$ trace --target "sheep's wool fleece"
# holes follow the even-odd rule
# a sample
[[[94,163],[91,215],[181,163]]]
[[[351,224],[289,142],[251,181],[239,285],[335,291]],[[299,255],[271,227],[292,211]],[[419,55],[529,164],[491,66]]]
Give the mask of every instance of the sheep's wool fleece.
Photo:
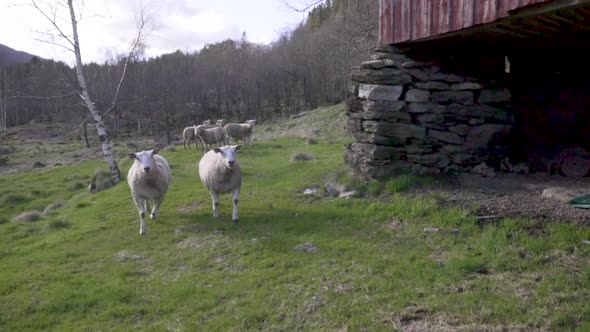
[[[155,167],[157,168],[157,172],[152,171],[150,174],[142,174],[140,162],[135,161],[129,170],[127,179],[130,187],[135,192],[145,199],[154,199],[161,196],[162,194],[166,192],[171,181],[171,171],[168,162],[162,157],[158,155],[154,155]]]
[[[237,158],[233,168],[226,167],[224,164],[224,159],[220,154],[210,150],[202,157],[199,163],[199,175],[203,184],[208,190],[212,190],[218,193],[228,193],[233,191],[237,187],[241,186],[241,169]]]

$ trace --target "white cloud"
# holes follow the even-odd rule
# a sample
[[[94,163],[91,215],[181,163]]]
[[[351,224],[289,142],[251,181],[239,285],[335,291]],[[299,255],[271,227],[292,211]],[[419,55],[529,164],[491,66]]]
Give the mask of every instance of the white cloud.
[[[204,45],[228,39],[239,39],[244,31],[252,42],[268,43],[276,39],[286,29],[291,29],[303,19],[303,15],[285,8],[282,0],[258,0],[254,1],[236,0],[197,1],[193,0],[143,0],[146,8],[146,16],[151,18],[151,25],[154,29],[146,41],[148,47],[147,54],[153,56],[178,50],[190,52],[200,50]],[[86,0],[82,9],[83,19],[78,23],[84,62],[94,61],[101,62],[108,59],[109,55],[126,53],[137,32],[136,23],[141,0]],[[16,49],[21,50],[44,57],[58,59],[71,63],[74,56],[60,48],[34,40],[45,37],[32,31],[48,31],[50,25],[35,9],[28,6],[9,6],[15,3],[26,3],[28,0],[0,0],[0,31],[4,31],[0,38],[0,43]],[[58,15],[64,22],[69,13],[64,8]],[[63,31],[70,31],[70,27],[65,23]]]

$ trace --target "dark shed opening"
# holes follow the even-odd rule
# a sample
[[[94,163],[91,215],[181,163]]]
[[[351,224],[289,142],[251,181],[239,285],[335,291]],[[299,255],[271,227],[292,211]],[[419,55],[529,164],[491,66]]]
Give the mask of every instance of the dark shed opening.
[[[512,109],[515,119],[508,155],[515,162],[528,162],[533,171],[554,173],[559,171],[559,163],[564,154],[577,155],[579,163],[589,163],[580,169],[590,168],[590,125],[590,39],[590,3],[536,13],[516,18],[507,17],[492,24],[482,25],[422,41],[395,44],[407,50],[407,54],[417,60],[433,62],[445,71],[479,79],[510,89],[512,97]]]

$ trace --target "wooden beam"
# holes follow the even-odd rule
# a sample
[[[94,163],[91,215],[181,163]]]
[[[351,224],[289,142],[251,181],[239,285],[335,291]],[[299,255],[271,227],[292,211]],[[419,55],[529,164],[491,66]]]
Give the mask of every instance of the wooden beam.
[[[407,41],[399,44],[409,46],[413,44],[420,43],[429,42],[442,39],[448,40],[455,37],[464,37],[472,35],[477,35],[485,32],[489,29],[500,27],[502,30],[511,27],[510,32],[517,34],[523,29],[526,30],[526,35],[536,37],[543,37],[544,33],[536,30],[542,25],[537,24],[545,17],[553,18],[558,14],[561,19],[564,15],[570,16],[575,15],[578,20],[573,20],[573,24],[562,26],[558,29],[552,29],[556,25],[555,21],[551,22],[552,27],[541,28],[545,31],[549,30],[556,33],[565,30],[582,31],[590,28],[589,26],[582,26],[578,23],[590,21],[590,17],[581,13],[579,9],[590,9],[590,0],[557,0],[555,3],[551,2],[551,10],[536,11],[534,15],[532,11],[523,12],[517,9],[520,14],[503,18],[491,23],[479,25],[461,30],[435,35],[420,39]],[[577,6],[573,8],[563,9],[559,10],[560,7],[556,7],[557,5],[564,6],[570,4]],[[539,4],[534,7],[541,6],[543,5]]]
[[[555,1],[540,3],[519,8],[509,11],[509,18],[515,19],[539,15],[544,14],[562,9],[566,9],[571,8],[575,6],[582,6],[586,4],[590,4],[590,0],[555,0]]]

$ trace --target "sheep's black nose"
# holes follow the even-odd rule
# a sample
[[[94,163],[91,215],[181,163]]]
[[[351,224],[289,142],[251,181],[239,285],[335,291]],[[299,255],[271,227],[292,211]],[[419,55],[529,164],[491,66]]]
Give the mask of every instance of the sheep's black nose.
[[[150,171],[150,167],[144,167],[144,171],[149,172]]]
[[[236,161],[228,161],[228,164],[231,166],[233,166],[235,162]]]

